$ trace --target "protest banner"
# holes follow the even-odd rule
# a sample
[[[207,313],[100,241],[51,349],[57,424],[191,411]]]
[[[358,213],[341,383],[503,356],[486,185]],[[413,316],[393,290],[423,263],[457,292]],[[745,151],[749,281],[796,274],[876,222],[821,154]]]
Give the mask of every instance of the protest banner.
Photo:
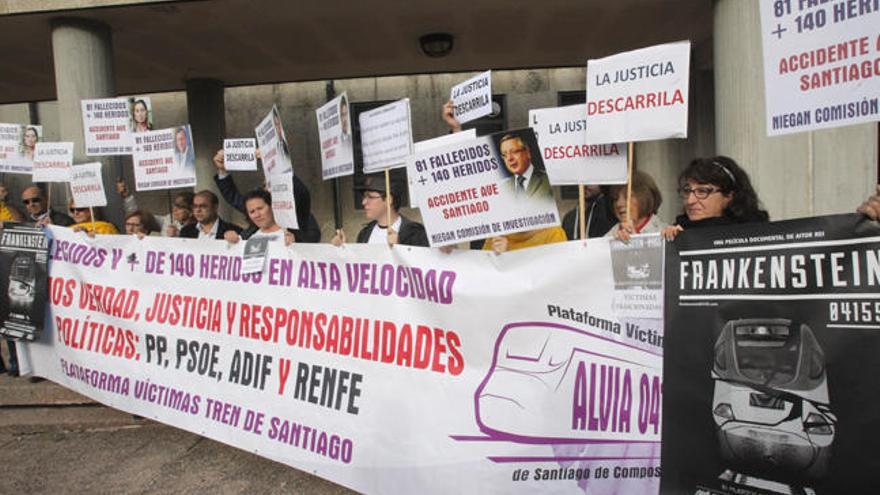
[[[880,372],[880,292],[880,227],[860,215],[840,215],[779,222],[684,230],[667,249],[666,278],[666,325],[662,493],[749,494],[809,493],[814,495],[876,492],[880,431],[875,427],[880,410],[876,394]]]
[[[81,100],[81,106],[86,154],[88,156],[127,155],[132,153],[133,149],[132,135],[130,131],[130,124],[132,120],[131,109],[127,98],[107,98],[103,99]]]
[[[412,153],[412,130],[409,99],[405,98],[375,109],[359,114],[359,119],[364,173],[380,172],[389,169],[402,167],[406,166],[407,160]]]
[[[74,143],[70,142],[40,142],[35,145],[35,151],[32,172],[33,182],[69,182],[70,178],[69,171],[73,161],[73,151]]]
[[[292,172],[292,160],[290,155],[288,143],[277,106],[273,105],[271,110],[255,129],[258,146],[260,150],[264,174],[268,181],[272,176]]]
[[[590,145],[586,144],[587,121],[584,114],[584,104],[569,106],[529,110],[529,121],[536,134],[550,183],[554,185],[605,184],[624,184],[627,179],[627,143],[598,144]]]
[[[80,207],[103,207],[107,205],[106,194],[103,185],[100,162],[89,163],[72,166],[70,170],[70,186],[74,204]]]
[[[495,134],[431,149],[415,155],[409,164],[408,172],[431,246],[440,246],[559,225],[560,221],[556,204],[544,169],[536,139],[530,127]]]
[[[321,145],[322,175],[323,180],[350,175],[354,174],[354,166],[353,143],[347,94],[344,92],[316,110],[319,138]]]
[[[136,190],[143,191],[189,187],[195,186],[196,182],[194,150],[189,125],[134,134],[134,145],[133,160],[135,176]]]
[[[476,138],[476,130],[472,128],[465,130],[414,143],[414,155],[410,155],[410,162],[414,156],[430,149],[470,140]],[[413,188],[412,181],[412,176],[408,175],[409,185],[408,190],[411,208],[418,208],[418,202],[415,195],[417,191]]]
[[[618,54],[601,59],[589,60],[587,66],[586,94],[587,138],[587,144],[603,144],[687,137],[690,41],[658,45]]]
[[[0,306],[0,335],[11,338],[27,340],[35,340],[42,334],[47,305],[47,265],[49,241],[42,228],[27,225],[7,223],[0,233],[0,295],[5,303]]]
[[[767,135],[771,136],[843,126],[880,120],[878,97],[880,93],[880,34],[876,28],[880,23],[880,6],[877,1],[841,1],[835,2],[794,0],[760,1],[764,72],[766,120]]]
[[[456,119],[461,123],[465,123],[492,113],[493,105],[492,99],[491,70],[477,75],[461,83],[454,86],[451,91],[451,99],[453,102],[453,112]]]
[[[296,214],[295,200],[293,188],[293,172],[274,176],[268,184],[272,198],[272,208],[275,220],[280,225],[285,228],[295,229],[299,229],[298,220]]]
[[[224,139],[224,166],[227,171],[248,171],[257,170],[256,145],[256,141],[252,138],[246,138],[244,139]]]
[[[636,321],[616,317],[612,306],[615,281],[608,240],[547,245],[497,256],[490,252],[462,251],[448,255],[428,248],[358,245],[334,246],[269,243],[269,259],[259,274],[241,275],[241,255],[225,243],[149,237],[102,236],[94,240],[53,226],[50,338],[20,347],[24,368],[112,407],[156,420],[241,448],[368,494],[530,493],[656,493],[659,480],[662,321],[659,314]]]

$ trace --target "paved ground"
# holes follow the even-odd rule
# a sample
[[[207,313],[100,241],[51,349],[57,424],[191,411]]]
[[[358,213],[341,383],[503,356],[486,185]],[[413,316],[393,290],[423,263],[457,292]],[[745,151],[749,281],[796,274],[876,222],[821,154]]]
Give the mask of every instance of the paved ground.
[[[107,408],[49,382],[32,383],[26,378],[13,378],[3,374],[0,378],[0,467],[0,494],[70,494],[74,493],[109,494],[173,493],[178,494],[236,494],[240,493],[346,495],[354,492],[303,472],[193,434],[146,420],[134,420],[131,415]]]

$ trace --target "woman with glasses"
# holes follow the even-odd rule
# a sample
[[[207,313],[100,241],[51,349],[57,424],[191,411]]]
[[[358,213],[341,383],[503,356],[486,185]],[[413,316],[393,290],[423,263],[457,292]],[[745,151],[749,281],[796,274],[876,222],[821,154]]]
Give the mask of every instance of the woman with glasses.
[[[720,156],[711,158],[702,158],[693,160],[679,177],[679,193],[683,203],[684,214],[677,217],[675,225],[664,228],[662,232],[663,236],[672,241],[680,231],[687,229],[755,222],[768,222],[769,214],[763,209],[746,173],[731,158]]]
[[[129,235],[136,235],[139,237],[149,236],[154,232],[160,231],[158,225],[153,215],[149,212],[141,210],[137,210],[126,215],[124,222],[125,233]]]
[[[111,235],[115,235],[119,233],[115,226],[111,223],[93,218],[91,209],[87,207],[76,207],[72,200],[70,203],[70,214],[75,223],[69,227],[76,231],[83,231],[91,235],[98,234]]]

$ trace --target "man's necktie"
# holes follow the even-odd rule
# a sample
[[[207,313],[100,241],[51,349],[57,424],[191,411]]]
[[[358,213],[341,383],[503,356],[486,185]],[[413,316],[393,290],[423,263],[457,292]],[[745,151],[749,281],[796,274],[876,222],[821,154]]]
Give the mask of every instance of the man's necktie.
[[[524,193],[525,191],[524,182],[525,184],[526,179],[524,176],[520,175],[516,177],[516,185],[517,183],[516,192],[519,193]]]

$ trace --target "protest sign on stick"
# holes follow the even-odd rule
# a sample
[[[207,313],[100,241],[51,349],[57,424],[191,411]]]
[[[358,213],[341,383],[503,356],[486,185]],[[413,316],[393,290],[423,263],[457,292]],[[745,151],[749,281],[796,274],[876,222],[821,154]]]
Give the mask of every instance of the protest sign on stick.
[[[408,158],[412,153],[412,130],[409,99],[405,98],[366,112],[361,113],[359,117],[364,173],[380,172],[384,169],[405,167]]]
[[[256,145],[255,139],[251,138],[246,138],[242,139],[224,139],[224,166],[226,170],[233,171],[248,171],[257,170]]]
[[[344,92],[316,110],[322,165],[322,177],[325,180],[354,174],[353,142],[347,94]]]
[[[136,191],[143,191],[178,188],[195,186],[196,182],[194,149],[189,125],[134,134],[134,143],[133,162],[135,175]]]
[[[632,142],[639,141],[687,137],[690,42],[684,41],[653,46],[588,61],[586,82],[587,143],[594,144],[628,142],[627,189],[627,222],[631,221],[629,207],[631,194],[632,154]]]
[[[451,91],[451,99],[453,102],[453,110],[455,118],[461,123],[465,123],[492,113],[493,104],[492,99],[491,71],[486,71],[454,86]]]
[[[70,178],[69,171],[73,161],[73,151],[74,143],[70,142],[42,142],[36,144],[32,175],[33,173],[33,182],[68,182]]]
[[[101,99],[81,100],[81,106],[84,134],[86,156],[130,155],[134,149],[130,129],[132,118],[130,105],[127,98],[107,98]]]
[[[416,154],[410,162],[408,172],[432,246],[440,246],[559,225],[558,212],[532,128],[512,130],[433,148]]]
[[[70,170],[70,190],[73,198],[74,204],[80,207],[103,207],[107,205],[106,195],[103,185],[101,170],[102,164],[99,162],[81,164],[72,166]]]
[[[271,110],[255,129],[256,136],[264,172],[267,182],[273,176],[287,173],[292,171],[292,162],[289,145],[284,132],[281,117],[277,106],[273,105]]]

